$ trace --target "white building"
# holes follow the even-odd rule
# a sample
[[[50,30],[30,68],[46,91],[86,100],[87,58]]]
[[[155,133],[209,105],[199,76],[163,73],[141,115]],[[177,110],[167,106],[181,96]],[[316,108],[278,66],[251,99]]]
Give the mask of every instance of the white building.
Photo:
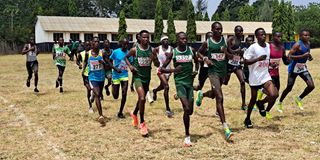
[[[91,39],[94,36],[98,36],[101,41],[108,39],[112,42],[116,42],[116,39],[119,25],[118,18],[85,17],[72,17],[50,16],[38,16],[37,21],[35,27],[36,43],[51,43],[58,39],[59,37],[63,37],[67,43],[69,39],[76,40],[81,40],[83,41]],[[241,25],[244,30],[244,35],[243,39],[249,36],[254,37],[254,33],[255,29],[260,27],[264,28],[267,34],[267,41],[269,40],[272,33],[272,22],[256,22],[224,21],[220,21],[223,27],[223,34],[226,39],[229,35],[234,35],[234,27],[237,25]],[[136,41],[135,36],[140,30],[147,30],[151,33],[150,40],[153,41],[154,25],[154,20],[136,19],[126,19],[127,28],[127,32],[129,36],[131,41]],[[197,42],[201,42],[205,40],[205,34],[211,30],[211,24],[214,22],[206,21],[196,21],[197,29]],[[177,33],[181,31],[186,32],[187,21],[174,20],[174,22]],[[168,31],[167,30],[167,22],[168,21],[164,20],[164,32]]]

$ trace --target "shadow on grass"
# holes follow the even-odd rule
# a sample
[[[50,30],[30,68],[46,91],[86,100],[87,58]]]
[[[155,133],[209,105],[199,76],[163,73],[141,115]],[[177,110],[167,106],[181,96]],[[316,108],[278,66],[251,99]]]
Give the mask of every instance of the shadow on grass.
[[[210,133],[202,134],[204,135],[196,134],[192,134],[191,137],[191,141],[196,142],[201,139],[207,138],[211,136],[213,134],[211,131]]]
[[[312,116],[316,115],[316,112],[312,111],[298,111],[300,112],[296,111],[298,112],[293,113],[294,115],[301,116]]]

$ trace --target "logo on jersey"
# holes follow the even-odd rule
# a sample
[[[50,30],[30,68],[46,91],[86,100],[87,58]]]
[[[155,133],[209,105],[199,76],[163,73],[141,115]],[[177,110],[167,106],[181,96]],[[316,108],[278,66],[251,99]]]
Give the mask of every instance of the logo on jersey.
[[[176,62],[181,63],[192,62],[192,55],[176,55]]]

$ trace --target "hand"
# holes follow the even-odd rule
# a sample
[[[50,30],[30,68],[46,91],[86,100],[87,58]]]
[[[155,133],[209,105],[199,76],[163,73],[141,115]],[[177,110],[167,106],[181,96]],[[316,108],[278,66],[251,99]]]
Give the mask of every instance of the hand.
[[[134,66],[130,65],[129,67],[131,72],[136,72],[137,70]]]
[[[260,55],[262,56],[258,57],[258,61],[261,61],[266,59],[267,57],[267,55]]]
[[[174,72],[177,73],[181,72],[182,70],[182,66],[181,65],[177,65],[179,66],[175,67]]]
[[[308,52],[306,53],[304,53],[303,57],[306,58],[308,58],[308,60],[311,56],[312,55]]]
[[[103,64],[105,62],[102,60],[98,60],[98,62]]]
[[[206,58],[204,62],[209,66],[212,66],[213,64],[211,60],[207,59]]]

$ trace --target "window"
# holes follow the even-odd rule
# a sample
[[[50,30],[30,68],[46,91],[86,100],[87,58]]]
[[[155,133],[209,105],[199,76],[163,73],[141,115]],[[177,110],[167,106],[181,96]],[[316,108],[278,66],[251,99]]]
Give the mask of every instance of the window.
[[[98,34],[99,40],[101,41],[105,41],[107,38],[107,34]]]
[[[70,39],[72,39],[74,41],[79,41],[79,33],[70,33]]]
[[[112,41],[118,41],[118,35],[116,34],[112,34]]]
[[[53,33],[53,41],[58,41],[58,40],[60,37],[63,38],[63,33]]]
[[[201,42],[201,35],[196,35],[196,41]]]
[[[93,34],[84,34],[84,41],[91,41],[93,37]]]

